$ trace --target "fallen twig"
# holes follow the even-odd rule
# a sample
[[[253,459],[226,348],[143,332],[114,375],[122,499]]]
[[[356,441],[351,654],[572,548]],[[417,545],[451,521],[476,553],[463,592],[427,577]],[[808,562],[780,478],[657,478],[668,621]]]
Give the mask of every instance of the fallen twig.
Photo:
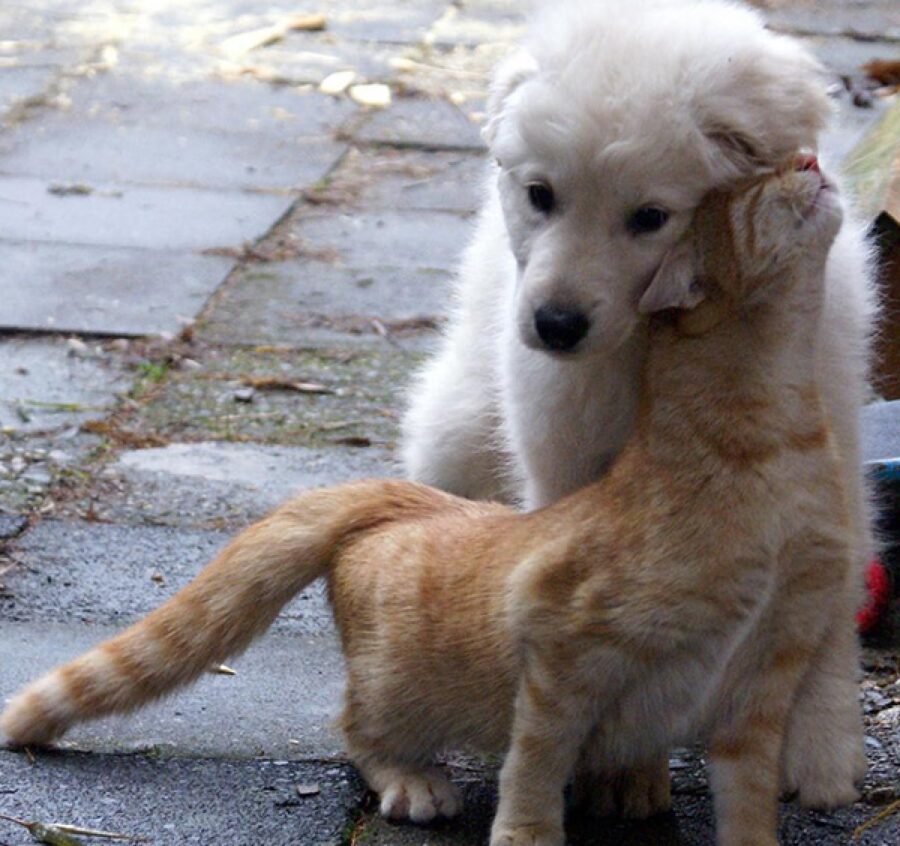
[[[78,834],[90,837],[133,842],[149,842],[149,838],[141,836],[131,835],[88,828],[59,823],[51,823],[51,827],[70,834]]]
[[[259,377],[247,376],[241,378],[241,383],[249,387],[260,390],[285,390],[311,394],[335,394],[334,390],[325,385],[319,383],[289,380],[275,377]]]
[[[862,823],[853,831],[852,838],[854,841],[858,840],[865,831],[879,823],[900,810],[900,798],[887,806]]]
[[[82,835],[90,837],[121,841],[136,842],[148,842],[149,838],[59,823],[46,824],[33,821],[29,822],[12,816],[0,813],[0,818],[26,828],[35,840],[54,846],[83,846],[82,841],[71,835]]]
[[[29,822],[4,814],[0,814],[0,818],[21,826],[27,830],[34,840],[41,843],[49,844],[49,846],[84,846],[84,842],[54,827],[37,822]]]

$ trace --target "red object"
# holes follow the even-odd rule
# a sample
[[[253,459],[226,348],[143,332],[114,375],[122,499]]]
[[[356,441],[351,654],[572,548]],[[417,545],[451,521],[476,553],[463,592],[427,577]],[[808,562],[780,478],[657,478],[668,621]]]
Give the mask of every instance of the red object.
[[[794,161],[794,166],[797,171],[813,171],[819,173],[821,172],[817,158],[813,153],[798,153]]]
[[[865,634],[871,631],[877,625],[889,604],[892,592],[890,578],[887,569],[877,558],[868,564],[865,572],[866,600],[862,608],[857,612],[856,619],[858,629],[861,634]]]

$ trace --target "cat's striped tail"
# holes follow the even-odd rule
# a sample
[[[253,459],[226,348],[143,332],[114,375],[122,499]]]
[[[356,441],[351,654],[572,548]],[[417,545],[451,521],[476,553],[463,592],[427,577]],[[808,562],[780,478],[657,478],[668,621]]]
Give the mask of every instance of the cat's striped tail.
[[[394,520],[425,516],[449,505],[453,498],[422,486],[398,481],[365,481],[301,494],[237,536],[188,586],[131,628],[35,681],[14,697],[0,718],[0,728],[15,745],[41,745],[53,740],[77,722],[134,709],[196,679],[211,665],[246,649],[254,638],[265,631],[288,601],[318,577],[324,575],[349,542],[371,530]]]

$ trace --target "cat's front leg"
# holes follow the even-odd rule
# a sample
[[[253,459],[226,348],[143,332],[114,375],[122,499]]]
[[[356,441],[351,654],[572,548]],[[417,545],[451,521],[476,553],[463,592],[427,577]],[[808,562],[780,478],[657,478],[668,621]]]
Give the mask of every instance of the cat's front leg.
[[[845,567],[840,544],[830,536],[808,542],[816,554],[798,554],[781,587],[781,592],[758,625],[765,635],[748,642],[745,650],[736,654],[722,688],[726,693],[713,726],[709,751],[710,779],[716,814],[717,840],[719,846],[776,846],[777,813],[780,790],[780,762],[791,713],[801,683],[823,641],[825,621],[833,619],[841,569]],[[832,544],[834,561],[823,561],[828,541]]]
[[[785,649],[778,651],[744,688],[733,696],[734,708],[714,729],[709,749],[710,783],[714,801],[718,846],[777,846],[777,812],[780,789],[779,761],[791,703],[802,670],[809,660],[802,650]]]
[[[591,726],[589,693],[584,684],[573,687],[571,676],[564,681],[555,674],[547,663],[534,656],[527,656],[517,695],[510,747],[500,775],[498,809],[492,828],[490,846],[563,846],[564,788],[576,762],[580,748]]]

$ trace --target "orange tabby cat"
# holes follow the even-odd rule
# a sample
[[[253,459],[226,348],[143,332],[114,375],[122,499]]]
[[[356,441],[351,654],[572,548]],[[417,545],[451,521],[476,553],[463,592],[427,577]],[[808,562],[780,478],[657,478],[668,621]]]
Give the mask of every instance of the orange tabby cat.
[[[380,798],[382,814],[421,821],[458,812],[458,792],[431,763],[434,752],[458,746],[509,750],[500,777],[500,800],[491,835],[491,846],[560,846],[563,842],[563,789],[580,755],[617,767],[651,759],[674,742],[700,736],[709,742],[719,844],[775,844],[780,746],[796,689],[817,647],[848,565],[845,506],[813,370],[825,257],[841,221],[833,190],[809,156],[785,171],[706,198],[686,236],[648,286],[640,307],[654,314],[636,434],[606,478],[544,510],[522,515],[498,505],[472,503],[412,483],[368,481],[300,495],[236,538],[190,585],[137,625],[27,687],[5,710],[1,728],[17,744],[44,744],[78,721],[133,708],[197,677],[209,664],[242,649],[271,623],[285,602],[317,577],[326,576],[346,658],[349,684],[342,724],[351,757]]]

